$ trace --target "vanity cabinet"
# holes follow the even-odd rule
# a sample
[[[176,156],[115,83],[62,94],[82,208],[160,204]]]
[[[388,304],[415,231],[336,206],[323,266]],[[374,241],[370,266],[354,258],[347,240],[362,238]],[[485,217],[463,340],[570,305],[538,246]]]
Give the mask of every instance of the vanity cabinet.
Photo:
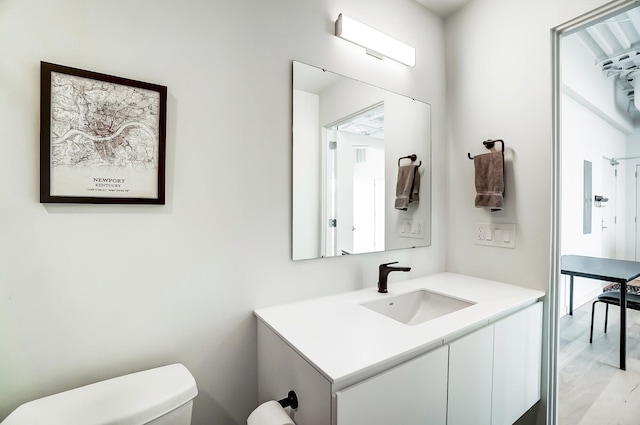
[[[542,302],[538,302],[512,314],[455,339],[443,340],[443,345],[418,357],[372,375],[370,371],[362,380],[346,385],[333,382],[262,322],[258,326],[258,361],[260,402],[276,399],[290,390],[296,391],[301,406],[292,415],[297,425],[386,425],[390,424],[415,425],[421,424],[438,425],[511,425],[540,399]]]
[[[448,346],[444,346],[422,356],[346,389],[335,393],[336,415],[336,423],[340,425],[387,425],[392,424],[415,425],[445,425],[447,416],[446,408],[447,396]]]
[[[395,284],[392,295],[381,295],[370,289],[256,310],[258,345],[258,403],[282,399],[293,389],[300,403],[296,410],[286,409],[296,425],[425,425],[511,425],[540,399],[542,318],[542,302],[543,292],[462,275],[443,273]],[[420,324],[407,325],[362,306],[376,300],[422,290],[430,291],[470,302],[469,306]]]
[[[540,399],[542,323],[542,303],[538,302],[505,318],[450,343],[448,405],[447,425],[511,425]]]

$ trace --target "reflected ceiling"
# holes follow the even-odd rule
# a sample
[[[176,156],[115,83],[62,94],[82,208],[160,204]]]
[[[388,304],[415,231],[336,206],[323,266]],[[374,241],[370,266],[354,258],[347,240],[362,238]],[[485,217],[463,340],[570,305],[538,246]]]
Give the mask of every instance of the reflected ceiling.
[[[362,135],[374,137],[380,139],[384,139],[384,106],[382,105],[353,117],[349,120],[340,124],[339,130]],[[320,94],[337,83],[344,80],[344,76],[330,72],[323,72],[322,78],[319,77],[315,68],[311,67],[300,67],[296,72],[296,88],[311,93]]]
[[[381,105],[373,109],[368,110],[363,113],[351,118],[348,122],[342,123],[338,126],[338,130],[371,137],[383,140],[384,138],[384,105]]]

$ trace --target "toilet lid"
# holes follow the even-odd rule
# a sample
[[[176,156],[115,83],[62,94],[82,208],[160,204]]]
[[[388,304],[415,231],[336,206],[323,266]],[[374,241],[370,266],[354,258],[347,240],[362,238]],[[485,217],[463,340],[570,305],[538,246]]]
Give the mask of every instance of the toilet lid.
[[[0,425],[31,425],[36,424],[59,425],[140,425],[155,419],[177,408],[193,399],[197,394],[195,379],[183,364],[174,364],[127,375],[88,385],[25,403],[12,412]]]

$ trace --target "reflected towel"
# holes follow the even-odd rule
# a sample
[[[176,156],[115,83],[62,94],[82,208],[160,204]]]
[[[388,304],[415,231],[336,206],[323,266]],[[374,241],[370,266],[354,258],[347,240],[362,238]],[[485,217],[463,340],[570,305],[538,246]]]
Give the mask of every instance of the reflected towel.
[[[398,167],[398,175],[396,189],[395,208],[399,210],[407,210],[410,203],[419,201],[420,179],[420,174],[417,166],[412,164],[413,165],[406,165]]]
[[[503,209],[504,183],[504,157],[502,152],[493,152],[474,156],[475,176],[475,186],[476,190],[475,205],[478,208],[491,208],[492,211],[497,211]]]

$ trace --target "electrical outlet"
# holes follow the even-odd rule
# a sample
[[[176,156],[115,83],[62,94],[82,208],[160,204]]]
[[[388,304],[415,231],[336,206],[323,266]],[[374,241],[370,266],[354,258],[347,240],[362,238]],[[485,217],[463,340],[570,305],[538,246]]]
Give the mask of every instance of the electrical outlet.
[[[507,248],[515,248],[515,224],[503,223],[476,223],[474,226],[474,244]]]

